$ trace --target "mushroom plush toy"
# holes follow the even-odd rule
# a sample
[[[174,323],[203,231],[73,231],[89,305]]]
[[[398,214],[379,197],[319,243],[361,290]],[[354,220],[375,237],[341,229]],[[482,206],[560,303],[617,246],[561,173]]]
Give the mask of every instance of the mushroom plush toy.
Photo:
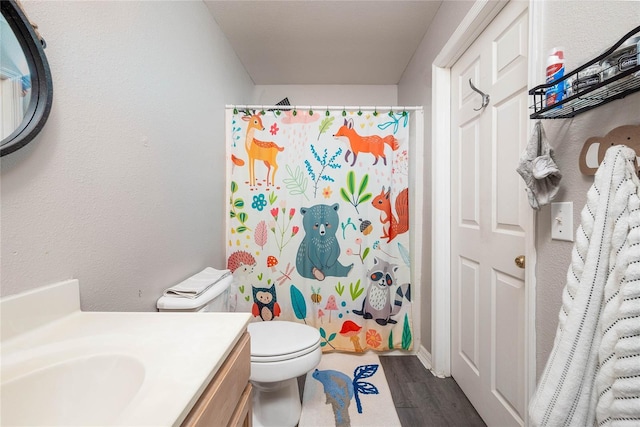
[[[343,323],[340,333],[342,336],[349,337],[354,346],[355,352],[362,352],[364,351],[359,342],[359,331],[363,328],[352,321],[348,320]]]
[[[278,261],[276,257],[271,255],[267,257],[267,267],[271,268],[272,272],[276,272],[275,266],[278,264]]]

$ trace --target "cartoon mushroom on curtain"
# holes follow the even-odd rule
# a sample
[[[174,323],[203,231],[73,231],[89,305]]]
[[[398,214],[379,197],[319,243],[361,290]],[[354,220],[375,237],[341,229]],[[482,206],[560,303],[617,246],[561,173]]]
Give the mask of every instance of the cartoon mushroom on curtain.
[[[276,272],[276,265],[278,265],[278,260],[275,256],[269,255],[267,259],[267,267],[270,268],[272,272]]]
[[[355,352],[364,352],[364,351],[360,344],[359,337],[359,331],[363,328],[352,321],[348,320],[344,322],[340,331],[340,335],[350,338],[350,341],[353,343]]]
[[[336,303],[336,299],[334,295],[330,295],[327,301],[327,303],[325,307],[325,310],[329,311],[329,322],[331,322],[331,311],[338,310],[337,304]]]

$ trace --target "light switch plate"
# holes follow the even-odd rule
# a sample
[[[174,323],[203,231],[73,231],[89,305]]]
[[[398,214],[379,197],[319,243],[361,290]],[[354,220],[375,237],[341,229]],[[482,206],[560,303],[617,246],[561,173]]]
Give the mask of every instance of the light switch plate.
[[[573,232],[574,234],[573,225],[573,202],[558,202],[556,203],[551,203],[551,236],[553,240],[574,241]]]

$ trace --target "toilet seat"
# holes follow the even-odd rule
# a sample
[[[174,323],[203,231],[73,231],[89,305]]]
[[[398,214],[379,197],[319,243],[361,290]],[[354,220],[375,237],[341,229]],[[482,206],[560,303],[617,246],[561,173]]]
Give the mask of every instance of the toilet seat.
[[[320,346],[320,335],[317,329],[310,326],[288,321],[271,321],[267,322],[253,322],[248,325],[249,334],[251,335],[251,363],[267,363],[284,361],[297,358],[316,351]]]

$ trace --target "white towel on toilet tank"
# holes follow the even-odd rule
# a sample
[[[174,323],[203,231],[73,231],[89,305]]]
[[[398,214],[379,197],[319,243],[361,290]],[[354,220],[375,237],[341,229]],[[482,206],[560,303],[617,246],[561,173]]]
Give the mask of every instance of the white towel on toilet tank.
[[[204,270],[169,288],[164,292],[164,296],[192,298],[196,298],[218,283],[223,279],[231,275],[230,270],[218,270],[211,267],[204,268]]]
[[[640,421],[640,184],[634,169],[635,151],[625,146],[610,147],[595,176],[594,183],[587,194],[587,202],[581,213],[581,224],[577,231],[571,262],[567,275],[554,345],[529,408],[531,425],[553,427],[566,426],[637,426]]]

